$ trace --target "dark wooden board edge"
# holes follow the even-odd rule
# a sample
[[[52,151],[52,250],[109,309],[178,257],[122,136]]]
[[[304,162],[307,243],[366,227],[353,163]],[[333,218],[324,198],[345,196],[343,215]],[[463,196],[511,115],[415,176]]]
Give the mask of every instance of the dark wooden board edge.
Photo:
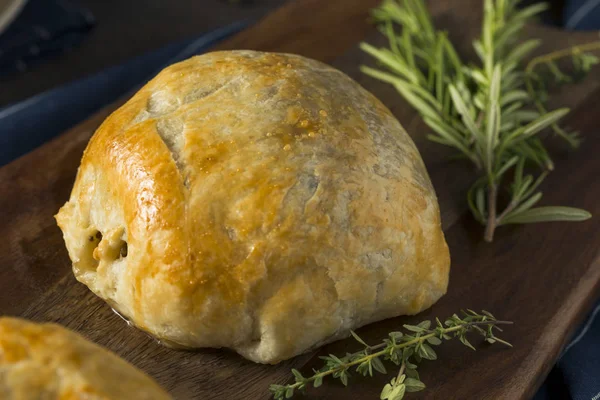
[[[33,215],[38,211],[44,209],[44,205],[55,196],[66,198],[64,191],[50,194],[44,189],[48,187],[63,186],[52,180],[56,170],[46,170],[42,168],[34,178],[27,182],[19,182],[22,176],[27,176],[27,170],[38,165],[56,165],[56,159],[68,161],[62,164],[63,171],[74,171],[77,164],[73,162],[72,153],[81,152],[83,145],[102,119],[120,103],[117,103],[87,121],[82,125],[75,128],[68,133],[19,160],[0,170],[0,187],[11,189],[31,202],[14,205],[8,209],[4,208],[7,216],[14,216],[14,220],[9,222],[9,229],[5,230],[9,233],[19,230],[18,226],[27,222],[27,218]],[[546,370],[551,366],[554,358],[570,333],[574,328],[576,322],[580,320],[594,299],[598,297],[598,276],[594,272],[598,267],[598,254],[593,254],[588,272],[577,285],[579,292],[588,293],[588,296],[578,297],[567,297],[562,308],[566,307],[565,314],[558,317],[558,321],[551,320],[548,324],[554,323],[566,325],[566,330],[558,333],[554,332],[541,336],[539,340],[546,354],[543,358],[531,356],[519,364],[525,376],[532,372],[539,374],[535,368],[541,362]],[[255,34],[256,36],[249,35],[245,40],[243,34],[233,41],[236,47],[247,48],[262,48],[259,46],[275,46],[271,49],[276,49],[281,45],[285,51],[296,52],[309,55],[315,40],[293,40],[289,42],[272,42],[265,38],[268,44],[261,44],[260,37],[264,38],[265,34]],[[535,389],[535,385],[519,385],[519,382],[511,382],[512,394],[519,397],[526,396]],[[461,230],[470,224],[462,216],[464,212],[454,213],[459,224],[446,224],[446,231],[449,236],[457,229]],[[37,246],[46,245],[53,248],[57,243],[40,241],[40,237],[44,238],[44,232],[37,232],[33,228],[30,233],[32,237],[31,246]],[[314,57],[330,61],[337,57],[324,51],[318,47]],[[548,31],[546,35],[558,37],[558,32],[545,28],[531,27],[535,31]],[[577,35],[577,40],[569,36],[569,43],[582,43],[584,35]],[[22,253],[8,253],[16,259],[26,256],[26,247]],[[586,110],[583,116],[576,114],[575,122],[589,114],[591,110]],[[43,283],[43,276],[38,283],[43,292],[48,286]],[[470,231],[462,234],[467,236],[472,240],[476,240]],[[593,124],[584,125],[583,129],[589,131],[593,128]],[[15,305],[15,310],[23,310],[24,304]],[[278,15],[286,15],[288,19],[292,14],[288,10],[284,13]],[[540,376],[528,377],[539,383]],[[561,40],[551,40],[552,44],[556,46]],[[254,47],[251,40],[256,40],[258,44]],[[432,311],[437,311],[441,309],[436,305]],[[307,1],[305,2],[316,6],[316,2]],[[407,125],[402,116],[398,116],[403,123]],[[442,13],[441,19],[450,17]],[[12,180],[19,183],[11,187]],[[49,258],[56,258],[57,254],[49,255]],[[310,28],[304,34],[311,35]],[[65,265],[68,270],[68,260],[65,260]],[[406,318],[399,321],[407,321],[412,319]],[[341,396],[348,395],[348,392],[343,392]],[[436,390],[436,385],[429,390]],[[436,392],[429,391],[429,396]],[[315,398],[322,398],[318,393]],[[67,174],[70,178],[72,181],[72,174]],[[3,305],[5,300],[0,296]],[[60,171],[58,175],[66,175]],[[338,344],[344,346],[345,341]],[[591,98],[589,93],[585,98]],[[59,282],[60,277],[53,282]],[[330,394],[334,392],[321,392]],[[507,395],[505,391],[501,396]],[[269,24],[275,24],[274,20]],[[35,291],[35,285],[31,290]],[[592,94],[597,96],[598,92]],[[357,394],[361,391],[359,387]],[[365,32],[370,31],[365,28]],[[411,117],[411,121],[416,120]],[[299,6],[295,3],[294,7]],[[282,13],[281,9],[278,13]],[[353,41],[348,47],[354,43]]]

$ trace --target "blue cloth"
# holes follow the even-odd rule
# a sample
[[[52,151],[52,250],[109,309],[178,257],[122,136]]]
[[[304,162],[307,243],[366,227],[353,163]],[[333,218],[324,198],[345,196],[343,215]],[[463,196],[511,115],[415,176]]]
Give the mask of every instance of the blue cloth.
[[[570,343],[566,346],[550,374],[534,398],[534,400],[600,400],[600,303],[599,301],[586,319],[583,325],[578,329]]]
[[[8,77],[17,72],[21,72],[27,69],[30,65],[76,46],[86,35],[96,22],[93,16],[88,10],[70,3],[66,0],[29,0],[17,17],[0,37],[0,79]]]
[[[600,302],[592,312],[586,323],[581,328],[571,343],[567,346],[557,364],[557,368],[562,371],[564,382],[568,386],[574,400],[592,399],[596,400],[600,399],[600,318],[597,317],[600,313]]]
[[[565,3],[565,7],[563,15],[563,25],[566,29],[575,30],[596,30],[600,29],[600,0],[567,0]]]

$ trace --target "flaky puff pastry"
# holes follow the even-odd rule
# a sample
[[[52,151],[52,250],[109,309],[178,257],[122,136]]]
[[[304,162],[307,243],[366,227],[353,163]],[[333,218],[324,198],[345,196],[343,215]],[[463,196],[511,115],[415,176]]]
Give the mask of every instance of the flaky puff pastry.
[[[381,102],[342,72],[316,61],[294,55],[239,51],[209,53],[171,66],[162,71],[99,127],[84,154],[71,197],[56,216],[71,257],[76,278],[142,329],[171,344],[187,347],[228,347],[256,362],[275,363],[347,335],[352,328],[393,316],[416,313],[430,306],[446,292],[450,261],[435,193],[417,148],[396,119]]]
[[[1,317],[0,322],[0,398],[4,400],[78,400],[120,400],[124,399],[157,400],[170,400],[170,396],[145,374],[109,351],[88,341],[79,335],[55,324],[39,324],[16,318]]]

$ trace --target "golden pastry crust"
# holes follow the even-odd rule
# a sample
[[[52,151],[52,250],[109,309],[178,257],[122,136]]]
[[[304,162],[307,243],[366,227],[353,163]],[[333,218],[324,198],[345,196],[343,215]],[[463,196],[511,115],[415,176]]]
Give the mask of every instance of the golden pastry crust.
[[[129,398],[148,400],[167,400],[172,399],[155,382],[139,370],[109,351],[84,339],[79,335],[55,324],[38,324],[15,318],[1,317],[0,322],[0,398],[6,400],[31,400],[35,399],[72,400],[80,399],[93,400],[117,400]]]
[[[418,312],[432,305],[446,291],[450,259],[441,226],[437,199],[416,146],[387,108],[348,76],[324,64],[295,55],[239,51],[210,53],[167,67],[105,121],[92,138],[84,154],[70,199],[57,215],[73,265],[75,277],[140,327],[163,340],[185,347],[229,347],[255,362],[274,363],[348,334],[349,330],[376,320]],[[94,239],[99,230],[102,241]]]

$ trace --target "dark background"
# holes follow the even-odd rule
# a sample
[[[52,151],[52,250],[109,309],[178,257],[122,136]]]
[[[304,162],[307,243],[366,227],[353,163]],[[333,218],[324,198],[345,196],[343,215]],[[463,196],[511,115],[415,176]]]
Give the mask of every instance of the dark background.
[[[67,0],[72,3],[87,9],[95,16],[96,25],[77,47],[32,66],[27,71],[0,79],[0,107],[25,99],[41,92],[121,63],[132,57],[137,56],[175,41],[198,36],[202,33],[240,20],[254,21],[289,0]],[[564,0],[547,0],[551,5],[551,10],[544,17],[544,22],[560,25]],[[536,2],[540,0],[523,0],[524,4]]]
[[[198,36],[203,33],[236,21],[257,19],[287,0],[230,1],[226,0],[68,0],[72,3],[87,8],[95,16],[96,24],[92,30],[77,47],[67,52],[51,58],[33,66],[26,71],[0,80],[0,107],[32,96],[41,92],[123,62],[128,59],[175,41]]]

